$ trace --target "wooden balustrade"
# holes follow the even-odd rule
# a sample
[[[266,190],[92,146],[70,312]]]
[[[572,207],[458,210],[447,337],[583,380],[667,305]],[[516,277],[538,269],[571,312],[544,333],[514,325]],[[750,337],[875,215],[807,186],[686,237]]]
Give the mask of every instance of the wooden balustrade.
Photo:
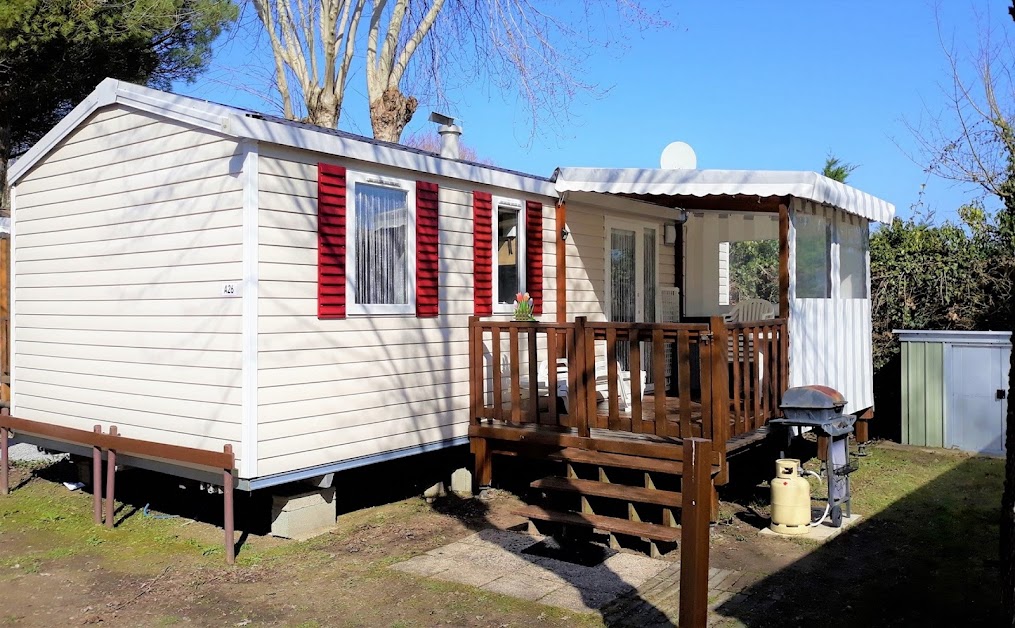
[[[728,325],[728,350],[731,367],[731,399],[732,427],[731,436],[747,433],[762,427],[768,419],[778,416],[783,393],[789,385],[787,324],[785,318]]]
[[[592,429],[632,433],[672,439],[704,438],[714,442],[713,451],[723,452],[728,438],[755,430],[777,414],[781,396],[788,384],[788,350],[785,319],[728,325],[716,316],[707,323],[651,323],[589,322],[581,316],[572,324],[471,319],[470,324],[470,386],[473,424],[486,420],[572,429],[587,437]]]

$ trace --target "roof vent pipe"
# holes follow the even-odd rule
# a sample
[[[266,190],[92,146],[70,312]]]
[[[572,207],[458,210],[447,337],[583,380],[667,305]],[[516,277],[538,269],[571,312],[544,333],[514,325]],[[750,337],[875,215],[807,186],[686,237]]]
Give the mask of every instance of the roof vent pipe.
[[[429,118],[430,121],[438,124],[438,133],[441,137],[439,154],[443,158],[454,159],[456,160],[460,158],[460,144],[459,139],[462,133],[462,128],[454,123],[454,118],[436,112],[432,112]]]

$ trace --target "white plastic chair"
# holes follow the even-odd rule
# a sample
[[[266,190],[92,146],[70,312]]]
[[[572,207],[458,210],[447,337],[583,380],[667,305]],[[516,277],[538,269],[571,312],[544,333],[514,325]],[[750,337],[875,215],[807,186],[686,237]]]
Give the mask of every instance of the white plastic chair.
[[[775,318],[779,307],[775,304],[763,299],[748,299],[738,303],[724,317],[725,323],[741,323],[771,319]]]

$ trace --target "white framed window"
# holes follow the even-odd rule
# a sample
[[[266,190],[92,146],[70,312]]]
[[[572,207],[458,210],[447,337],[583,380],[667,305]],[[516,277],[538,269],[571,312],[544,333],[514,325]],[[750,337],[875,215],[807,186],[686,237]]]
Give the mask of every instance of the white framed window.
[[[526,232],[524,203],[518,199],[494,196],[492,200],[493,239],[493,271],[492,283],[495,313],[512,313],[516,294],[526,290],[525,280],[526,268]]]
[[[362,172],[347,171],[347,227],[346,245],[347,309],[350,314],[370,315],[383,314],[415,315],[416,226],[415,182],[408,180]]]

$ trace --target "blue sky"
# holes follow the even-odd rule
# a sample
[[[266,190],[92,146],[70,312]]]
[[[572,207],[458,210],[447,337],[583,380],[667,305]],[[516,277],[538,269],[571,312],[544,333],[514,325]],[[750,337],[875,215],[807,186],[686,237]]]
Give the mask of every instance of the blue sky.
[[[465,142],[500,166],[548,176],[556,166],[657,167],[659,155],[668,142],[681,139],[695,147],[699,168],[819,170],[829,151],[858,166],[849,183],[896,204],[900,216],[908,216],[925,183],[924,203],[938,220],[955,217],[956,207],[974,197],[976,192],[927,175],[908,155],[917,149],[904,121],[917,122],[944,109],[942,89],[951,80],[937,29],[962,52],[973,47],[982,28],[1015,29],[1007,12],[1008,0],[953,0],[937,5],[926,0],[858,1],[850,2],[672,2],[671,29],[634,34],[622,51],[589,50],[588,78],[609,90],[604,96],[576,100],[567,128],[545,128],[530,142],[526,119],[518,114],[514,95],[495,92],[481,86],[465,91],[450,113],[463,121]],[[237,37],[217,49],[212,72],[192,85],[177,85],[178,92],[266,111],[271,107],[247,92],[227,86],[237,79],[227,69],[269,61],[264,44],[257,53],[251,37]],[[353,76],[339,128],[369,135],[362,72]],[[426,128],[431,105],[423,102],[408,132]],[[251,77],[244,82],[256,92],[260,81]]]

